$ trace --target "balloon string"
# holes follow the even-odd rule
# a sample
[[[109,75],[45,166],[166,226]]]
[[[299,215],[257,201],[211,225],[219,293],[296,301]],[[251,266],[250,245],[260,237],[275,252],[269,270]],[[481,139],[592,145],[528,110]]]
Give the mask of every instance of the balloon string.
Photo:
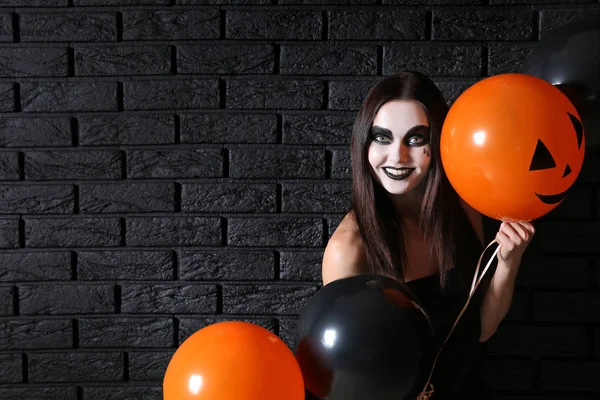
[[[433,375],[434,370],[439,357],[443,349],[462,316],[465,312],[477,288],[491,265],[499,250],[500,246],[497,247],[482,272],[480,277],[479,275],[479,271],[483,257],[488,249],[495,243],[499,243],[493,239],[483,251],[478,261],[475,271],[474,276],[468,298],[460,313],[456,319],[445,340],[441,346],[435,358],[427,381],[423,389],[416,400],[428,400],[433,394],[434,388],[430,381]]]

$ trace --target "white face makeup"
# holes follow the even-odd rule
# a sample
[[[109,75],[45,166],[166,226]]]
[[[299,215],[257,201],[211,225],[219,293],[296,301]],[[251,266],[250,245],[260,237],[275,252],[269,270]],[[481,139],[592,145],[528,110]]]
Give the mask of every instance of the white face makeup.
[[[427,175],[430,163],[429,124],[426,112],[420,103],[410,100],[393,100],[383,105],[379,110],[374,120],[370,135],[370,143],[368,149],[368,159],[374,179],[388,192],[395,195],[404,194],[410,191],[419,185]]]

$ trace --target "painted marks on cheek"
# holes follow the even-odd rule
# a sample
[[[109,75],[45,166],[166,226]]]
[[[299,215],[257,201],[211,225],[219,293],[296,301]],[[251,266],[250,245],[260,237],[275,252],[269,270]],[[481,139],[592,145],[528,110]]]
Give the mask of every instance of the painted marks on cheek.
[[[423,152],[429,159],[430,157],[430,153],[429,149],[425,148],[424,147]]]

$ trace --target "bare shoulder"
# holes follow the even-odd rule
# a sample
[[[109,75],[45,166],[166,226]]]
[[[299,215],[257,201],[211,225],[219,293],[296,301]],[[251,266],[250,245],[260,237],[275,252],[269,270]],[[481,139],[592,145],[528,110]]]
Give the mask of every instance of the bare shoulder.
[[[486,245],[484,237],[484,232],[483,219],[483,215],[469,205],[461,198],[459,196],[459,202],[465,211],[468,219],[473,227],[477,237],[484,247]]]
[[[322,267],[322,275],[323,283],[327,284],[332,281],[358,275],[366,272],[366,258],[364,244],[352,213],[348,213],[342,220],[337,228],[329,240],[324,253]]]

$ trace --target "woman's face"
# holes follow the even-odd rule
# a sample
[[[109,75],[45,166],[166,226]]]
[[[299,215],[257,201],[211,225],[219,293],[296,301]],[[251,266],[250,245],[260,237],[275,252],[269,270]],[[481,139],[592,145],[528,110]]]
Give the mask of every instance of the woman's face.
[[[416,187],[426,178],[430,163],[430,138],[428,118],[423,106],[418,102],[410,100],[394,100],[382,105],[375,117],[370,134],[370,143],[368,149],[368,159],[374,179],[387,191],[391,194],[404,194]]]

